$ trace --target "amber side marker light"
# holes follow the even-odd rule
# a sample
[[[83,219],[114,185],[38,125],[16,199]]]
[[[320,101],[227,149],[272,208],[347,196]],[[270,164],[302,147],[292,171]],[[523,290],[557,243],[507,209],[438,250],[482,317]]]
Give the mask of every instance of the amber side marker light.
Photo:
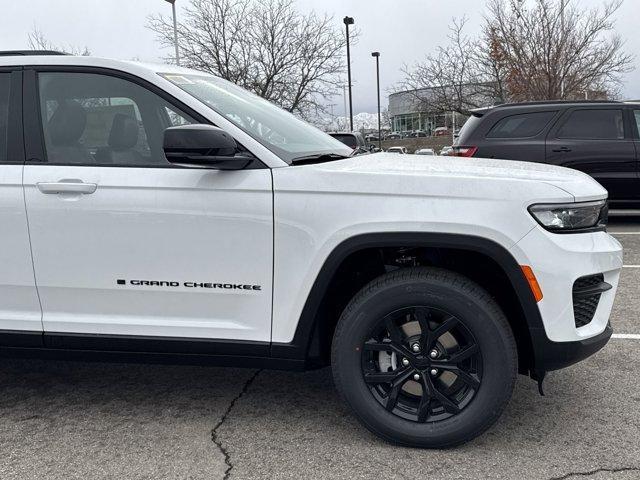
[[[539,284],[530,266],[525,265],[521,265],[521,268],[526,279],[532,292],[536,302],[538,302],[543,299],[543,294]]]

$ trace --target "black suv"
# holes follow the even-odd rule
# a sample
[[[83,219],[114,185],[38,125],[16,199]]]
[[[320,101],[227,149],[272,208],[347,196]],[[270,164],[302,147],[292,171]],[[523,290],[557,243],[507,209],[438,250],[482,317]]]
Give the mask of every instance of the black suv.
[[[626,103],[607,101],[581,102],[551,102],[508,104],[475,110],[461,130],[452,154],[458,156],[507,159],[555,164],[580,170],[592,176],[608,190],[612,205],[618,207],[631,207],[640,205],[640,182],[638,168],[640,138],[638,125],[640,121],[640,103]]]
[[[364,136],[359,132],[355,131],[353,132],[329,132],[328,134],[353,149],[354,149],[354,155],[366,153],[369,153],[369,149],[365,140]]]

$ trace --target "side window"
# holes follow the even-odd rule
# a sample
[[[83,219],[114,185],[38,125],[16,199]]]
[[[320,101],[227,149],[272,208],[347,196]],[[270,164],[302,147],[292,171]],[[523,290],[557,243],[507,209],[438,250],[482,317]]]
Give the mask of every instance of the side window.
[[[162,150],[163,129],[171,126],[197,123],[194,119],[174,107],[157,95],[135,83],[112,76],[84,73],[39,73],[40,106],[48,162],[57,164],[143,166],[168,166]]]
[[[638,134],[638,138],[640,138],[640,110],[634,110],[634,115],[636,126],[636,127]]]
[[[524,138],[536,136],[543,130],[555,115],[558,111],[545,111],[541,112],[535,112],[512,115],[503,118],[496,123],[487,134],[485,138]]]
[[[571,139],[592,139],[609,140],[624,139],[624,130],[623,109],[580,109],[572,112],[558,132],[557,137]]]
[[[8,138],[9,104],[10,84],[10,73],[1,73],[0,76],[0,162],[7,162]]]
[[[165,109],[165,113],[169,121],[170,126],[180,126],[190,124],[194,122],[186,118],[181,114],[176,112],[172,107],[166,106]]]

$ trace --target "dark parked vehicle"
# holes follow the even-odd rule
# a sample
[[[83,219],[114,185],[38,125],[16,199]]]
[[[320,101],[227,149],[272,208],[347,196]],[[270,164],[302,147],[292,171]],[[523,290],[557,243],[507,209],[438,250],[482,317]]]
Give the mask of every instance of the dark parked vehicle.
[[[573,168],[591,175],[608,190],[612,207],[637,207],[640,203],[640,182],[638,164],[640,153],[640,138],[638,125],[640,121],[640,104],[605,101],[545,102],[510,104],[476,110],[463,126],[451,154],[458,156],[507,159],[546,163]]]
[[[369,148],[362,133],[358,132],[330,132],[329,135],[335,138],[344,144],[348,146],[353,149],[355,154],[369,153]]]

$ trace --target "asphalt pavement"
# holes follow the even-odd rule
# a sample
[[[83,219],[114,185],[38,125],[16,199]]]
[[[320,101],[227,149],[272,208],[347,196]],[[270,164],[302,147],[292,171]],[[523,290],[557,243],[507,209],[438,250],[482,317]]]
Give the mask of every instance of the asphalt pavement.
[[[11,359],[0,360],[0,479],[276,479],[568,479],[640,479],[640,340],[614,337],[601,352],[578,365],[550,374],[545,382],[545,397],[539,396],[534,381],[520,377],[512,401],[498,424],[482,437],[455,449],[434,451],[395,447],[376,438],[357,423],[336,395],[329,369],[305,373],[181,366],[113,364]],[[640,334],[638,286],[640,275],[640,217],[613,221],[610,230],[625,246],[625,266],[611,321],[617,333]]]

